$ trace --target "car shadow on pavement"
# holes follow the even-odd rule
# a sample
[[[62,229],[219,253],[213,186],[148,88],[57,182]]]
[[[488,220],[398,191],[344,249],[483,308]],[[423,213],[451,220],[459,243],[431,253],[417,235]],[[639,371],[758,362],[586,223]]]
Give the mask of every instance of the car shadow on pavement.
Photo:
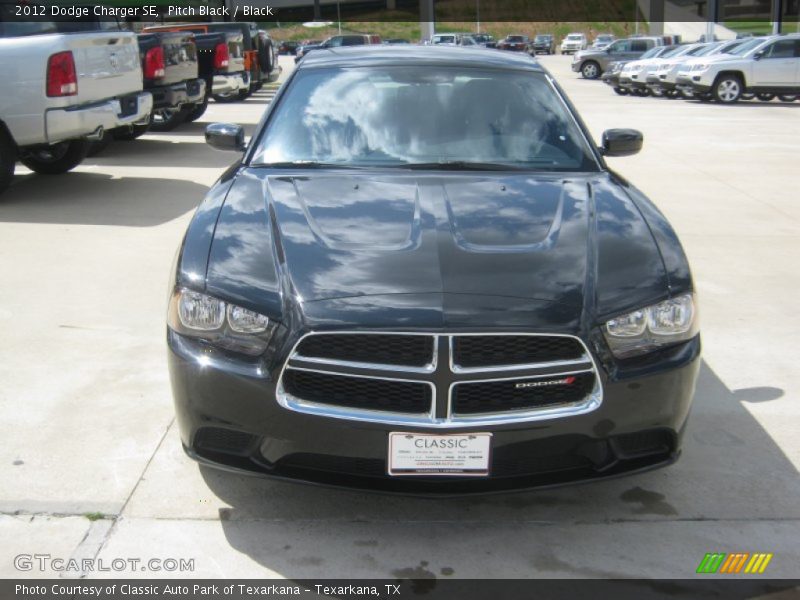
[[[194,137],[203,140],[206,127],[211,124],[220,121],[210,120],[205,121],[198,121],[182,125],[172,131],[163,133],[151,132],[147,133],[144,137],[134,141],[150,140],[157,139]],[[257,125],[254,123],[248,123],[233,119],[228,119],[223,122],[231,122],[239,124],[244,127],[246,137],[250,137],[253,133]],[[125,142],[112,144],[118,146],[125,146]],[[220,153],[224,155],[229,153]]]
[[[734,548],[749,550],[745,522],[800,517],[795,499],[800,496],[799,473],[772,437],[747,409],[749,404],[776,401],[784,396],[782,389],[764,386],[731,391],[704,361],[701,368],[693,410],[685,436],[683,457],[677,464],[665,469],[591,484],[504,495],[452,498],[421,498],[381,495],[301,485],[236,475],[202,467],[200,472],[212,492],[231,507],[218,510],[226,542],[269,570],[289,578],[352,577],[434,578],[443,576],[470,577],[514,577],[582,575],[601,577],[652,576],[636,564],[655,562],[663,555],[665,564],[687,560],[686,578],[693,575],[698,559],[713,549],[702,545],[716,535]],[[676,535],[677,542],[646,545],[648,556],[639,556],[642,546],[632,542],[615,546],[615,535],[632,535],[626,528],[654,527],[662,529],[633,535]],[[630,557],[630,566],[619,571],[583,569],[578,565],[600,561],[612,544],[616,553]],[[564,543],[571,549],[553,550]],[[569,552],[572,564],[563,556]]]
[[[0,222],[101,225],[140,227],[151,227],[170,221],[193,210],[202,200],[208,190],[206,186],[189,181],[164,178],[132,177],[113,177],[108,174],[82,172],[77,171],[57,176],[30,174],[16,176],[10,188],[4,193],[0,202]]]
[[[179,168],[183,167],[220,169],[220,173],[239,158],[239,154],[232,152],[223,152],[215,150],[203,142],[194,142],[188,143],[184,140],[173,140],[150,136],[128,142],[114,142],[97,155],[85,159],[83,165],[96,165],[100,167],[140,167],[145,166]]]

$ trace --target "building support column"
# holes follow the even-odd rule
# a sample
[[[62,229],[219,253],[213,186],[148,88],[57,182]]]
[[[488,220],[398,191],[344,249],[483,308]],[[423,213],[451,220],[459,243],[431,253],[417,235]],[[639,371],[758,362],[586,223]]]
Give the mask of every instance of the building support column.
[[[420,35],[421,41],[430,40],[435,32],[435,23],[434,0],[420,0]]]
[[[772,0],[772,23],[773,27],[772,32],[773,34],[777,34],[781,33],[782,23],[782,14],[783,2],[786,0]]]

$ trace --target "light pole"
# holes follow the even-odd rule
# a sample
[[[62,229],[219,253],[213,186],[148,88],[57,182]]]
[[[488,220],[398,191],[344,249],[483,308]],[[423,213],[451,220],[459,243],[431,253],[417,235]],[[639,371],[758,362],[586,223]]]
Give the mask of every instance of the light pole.
[[[481,33],[480,26],[480,0],[476,0],[476,21],[477,33]]]

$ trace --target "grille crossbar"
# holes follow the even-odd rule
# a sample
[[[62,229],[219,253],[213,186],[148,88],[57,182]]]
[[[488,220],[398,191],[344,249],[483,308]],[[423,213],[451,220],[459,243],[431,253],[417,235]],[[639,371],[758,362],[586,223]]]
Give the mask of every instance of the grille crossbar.
[[[277,399],[282,406],[291,410],[338,418],[412,426],[453,427],[548,419],[586,413],[597,408],[602,400],[602,388],[594,361],[584,343],[578,337],[558,334],[430,334],[391,332],[314,332],[306,335],[298,341],[281,371],[277,388]]]

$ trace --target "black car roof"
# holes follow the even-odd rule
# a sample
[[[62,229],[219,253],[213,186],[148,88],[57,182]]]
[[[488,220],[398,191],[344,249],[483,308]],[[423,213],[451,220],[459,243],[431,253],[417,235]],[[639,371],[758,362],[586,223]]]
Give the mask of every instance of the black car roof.
[[[541,72],[545,71],[534,58],[526,53],[513,53],[483,48],[475,48],[431,46],[413,46],[367,45],[316,50],[305,56],[299,64],[297,68],[321,67],[371,66],[392,65],[450,65],[470,67],[482,67],[531,70]]]

